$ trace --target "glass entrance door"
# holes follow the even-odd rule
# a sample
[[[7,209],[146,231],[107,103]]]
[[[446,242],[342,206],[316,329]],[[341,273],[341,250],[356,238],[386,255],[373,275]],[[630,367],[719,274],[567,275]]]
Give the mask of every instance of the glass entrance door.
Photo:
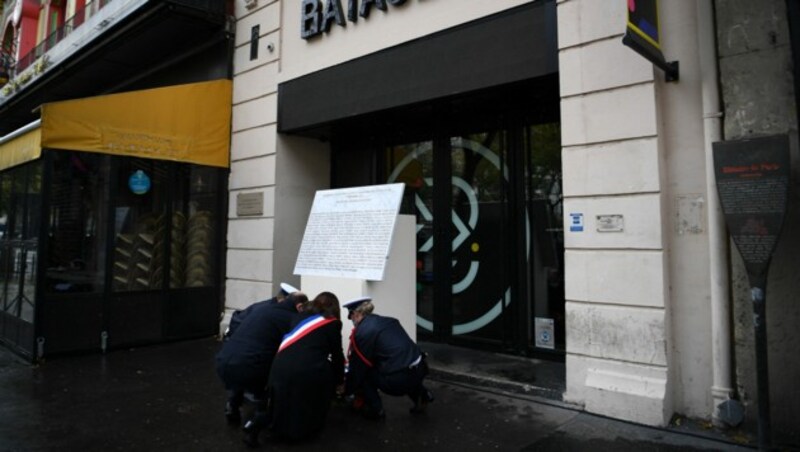
[[[404,182],[406,186],[401,212],[417,216],[417,318],[420,335],[447,341],[481,343],[508,350],[563,349],[563,233],[560,228],[560,148],[558,124],[498,128],[486,131],[448,136],[387,147],[385,153],[387,183]]]
[[[513,308],[507,266],[509,238],[505,231],[508,206],[507,185],[508,170],[504,170],[505,132],[487,132],[446,138],[441,140],[412,143],[392,147],[387,150],[388,183],[405,182],[406,188],[402,212],[417,216],[418,324],[423,335],[427,333],[444,339],[460,337],[498,343],[511,341],[514,336],[504,327]]]

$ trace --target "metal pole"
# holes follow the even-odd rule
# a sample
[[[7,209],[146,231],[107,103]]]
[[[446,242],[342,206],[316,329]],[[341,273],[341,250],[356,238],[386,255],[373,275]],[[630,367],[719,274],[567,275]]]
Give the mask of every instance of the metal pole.
[[[757,389],[758,399],[758,438],[759,450],[769,450],[771,441],[770,408],[769,385],[768,358],[765,295],[765,290],[755,285],[751,290],[751,297],[753,302],[754,314]]]

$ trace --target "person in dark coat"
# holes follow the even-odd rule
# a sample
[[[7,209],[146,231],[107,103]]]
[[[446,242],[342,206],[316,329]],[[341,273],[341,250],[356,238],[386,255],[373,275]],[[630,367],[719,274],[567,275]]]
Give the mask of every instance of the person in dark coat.
[[[332,400],[337,390],[342,388],[344,369],[344,358],[342,349],[340,311],[338,298],[330,292],[322,292],[310,303],[298,317],[292,330],[285,335],[274,361],[270,375],[268,389],[270,418],[272,422],[271,431],[273,437],[290,440],[300,440],[317,436],[322,429]]]
[[[266,385],[275,354],[284,334],[290,330],[293,319],[307,301],[307,297],[301,292],[295,292],[277,303],[258,303],[243,319],[236,331],[223,344],[216,356],[216,370],[228,391],[229,397],[226,407],[226,417],[231,424],[238,424],[241,419],[240,408],[243,402],[245,392],[251,393],[255,401],[255,413],[253,418],[245,425],[245,429],[258,431],[269,422],[266,413]]]
[[[237,310],[232,313],[229,325],[222,338],[226,340],[231,336],[232,336],[245,317],[258,308],[265,304],[269,305],[276,304],[284,300],[289,294],[300,291],[296,288],[288,283],[281,283],[279,292],[274,297],[254,303],[242,310]]]
[[[368,296],[351,301],[344,305],[349,311],[348,317],[354,324],[348,349],[348,370],[346,376],[345,396],[350,399],[362,397],[365,405],[361,410],[364,417],[382,420],[385,416],[379,391],[394,396],[407,395],[414,404],[410,411],[415,414],[424,412],[427,406],[434,398],[432,393],[424,386],[423,381],[428,372],[428,367],[425,355],[403,328],[397,319],[373,314],[374,306]]]

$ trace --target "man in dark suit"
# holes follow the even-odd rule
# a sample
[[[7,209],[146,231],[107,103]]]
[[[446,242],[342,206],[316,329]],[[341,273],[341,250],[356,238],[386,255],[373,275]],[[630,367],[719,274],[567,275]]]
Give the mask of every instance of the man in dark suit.
[[[216,370],[228,391],[229,396],[226,406],[225,414],[230,424],[238,424],[241,420],[240,408],[243,402],[245,392],[252,394],[255,404],[255,415],[244,427],[262,426],[267,423],[267,403],[265,391],[272,362],[283,337],[290,329],[291,324],[297,313],[308,300],[303,293],[297,291],[273,303],[267,301],[255,303],[232,334],[225,340],[222,348],[216,356]]]
[[[223,336],[224,339],[228,339],[236,330],[246,316],[263,304],[275,304],[281,301],[290,294],[298,291],[298,289],[287,283],[281,283],[279,292],[272,298],[254,303],[242,310],[238,310],[234,311],[231,317],[229,325]]]
[[[421,413],[425,411],[427,404],[433,401],[433,395],[422,383],[428,371],[425,355],[409,336],[397,319],[373,314],[374,307],[369,296],[350,301],[343,306],[349,309],[348,318],[354,322],[348,353],[348,369],[345,381],[345,395],[352,396],[360,395],[366,404],[362,412],[365,417],[373,419],[381,419],[385,416],[379,391],[395,396],[407,395],[414,402],[411,413]]]

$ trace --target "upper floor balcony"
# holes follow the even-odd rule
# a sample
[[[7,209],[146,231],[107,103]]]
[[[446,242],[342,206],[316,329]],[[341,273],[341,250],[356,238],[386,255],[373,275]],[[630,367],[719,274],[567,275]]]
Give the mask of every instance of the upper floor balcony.
[[[18,37],[9,40],[8,24],[11,16],[18,13],[24,0],[5,0],[3,4],[1,29],[3,45],[0,50],[0,137],[13,125],[19,126],[36,118],[35,110],[43,103],[111,92],[122,89],[153,72],[207,45],[210,40],[218,41],[226,38],[233,30],[229,18],[231,2],[226,0],[94,0],[77,9],[27,52],[17,57]],[[65,1],[54,2],[33,1],[44,10],[44,3],[64,5]],[[2,85],[4,73],[8,80]]]

